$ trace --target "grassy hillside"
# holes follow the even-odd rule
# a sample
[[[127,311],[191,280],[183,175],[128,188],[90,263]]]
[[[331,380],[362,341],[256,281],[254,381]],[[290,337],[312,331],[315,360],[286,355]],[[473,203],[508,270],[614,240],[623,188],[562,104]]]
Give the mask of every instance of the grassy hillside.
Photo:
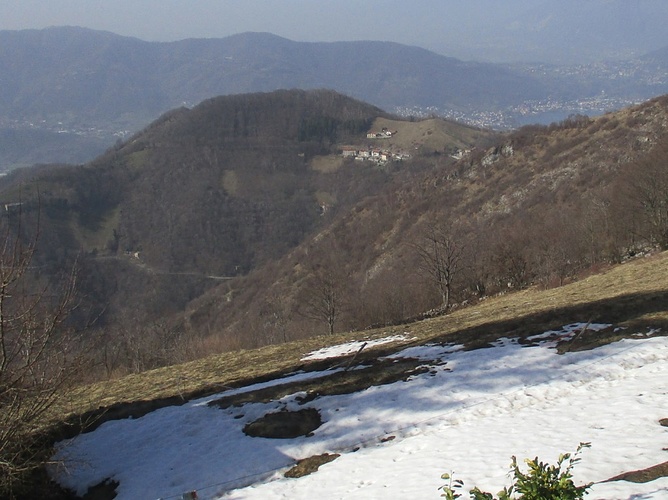
[[[155,413],[144,420],[119,422],[113,433],[108,426],[96,435],[81,436],[90,449],[111,434],[134,443],[145,443],[145,435],[137,440],[136,424],[149,432],[161,418],[165,426],[175,421],[174,430],[152,438],[162,444],[185,434],[190,444],[202,428],[211,429],[217,444],[222,442],[228,453],[215,466],[241,467],[244,448],[233,436],[240,435],[244,421],[226,434],[217,425],[223,418],[252,420],[255,430],[263,424],[257,416],[266,412],[285,418],[283,423],[274,423],[267,437],[276,437],[291,424],[290,417],[303,420],[302,414],[321,409],[328,425],[344,420],[344,432],[356,432],[361,425],[366,431],[362,440],[336,441],[325,449],[343,455],[367,448],[382,447],[397,437],[397,443],[426,431],[428,439],[435,439],[436,418],[429,418],[418,400],[437,400],[446,428],[458,427],[468,411],[481,412],[480,392],[469,395],[463,388],[469,383],[489,390],[482,399],[492,417],[522,418],[502,427],[502,435],[512,434],[512,450],[535,446],[536,434],[524,432],[519,422],[545,429],[560,448],[583,433],[593,433],[595,450],[603,445],[601,419],[592,417],[598,425],[574,433],[561,426],[572,417],[573,408],[563,404],[569,393],[555,373],[565,371],[582,400],[589,400],[588,384],[612,385],[607,398],[597,397],[587,410],[623,419],[611,432],[613,448],[630,443],[616,434],[636,421],[661,436],[655,417],[638,418],[638,410],[648,404],[639,391],[660,406],[662,389],[658,381],[651,389],[637,385],[629,392],[622,373],[631,368],[641,369],[639,352],[628,352],[628,359],[620,363],[613,352],[631,351],[631,343],[593,354],[615,366],[612,371],[601,371],[589,357],[568,356],[548,363],[549,369],[532,359],[531,349],[526,349],[524,363],[507,365],[508,348],[524,351],[519,345],[537,345],[529,336],[569,329],[564,326],[580,323],[579,331],[554,340],[562,350],[580,350],[637,335],[645,346],[650,378],[666,352],[652,350],[644,334],[666,335],[668,282],[665,271],[668,254],[662,253],[619,265],[567,287],[547,292],[533,289],[488,299],[485,303],[441,317],[395,328],[353,333],[218,356],[109,383],[80,388],[70,402],[87,408],[92,398],[109,405],[90,429],[109,418],[139,417],[159,407],[182,404],[190,398],[228,390],[218,398],[187,405],[186,411],[206,411],[206,405],[228,411],[185,419],[175,416],[174,409]],[[317,348],[354,340],[388,339],[395,333],[396,342],[362,350],[357,356],[344,355],[308,362],[303,357]],[[659,444],[646,439],[640,451],[633,435],[633,457],[643,452],[642,460],[622,462],[625,472],[634,464],[655,463],[663,457]],[[318,460],[313,442],[323,438],[317,434],[299,442],[281,441],[293,450],[289,458]],[[136,470],[107,472],[106,463],[96,460],[102,470],[93,469],[99,482],[108,476],[125,486]],[[496,346],[467,356],[466,361],[446,355],[437,346],[452,347],[461,344],[467,350]],[[414,414],[412,422],[429,423],[426,430],[414,425],[392,423],[391,415],[402,412]],[[665,464],[642,471],[640,481],[644,482],[666,473]],[[483,457],[494,455],[495,446],[480,442],[474,450]],[[347,409],[353,407],[367,413],[367,418],[346,419]],[[234,392],[227,389],[273,381],[263,388]],[[268,457],[276,442],[262,440],[261,458]],[[290,460],[271,465],[262,462],[263,472],[285,468]],[[457,437],[470,444],[471,426],[464,426]],[[192,481],[203,494],[215,481]],[[406,347],[429,346],[413,359]],[[352,394],[348,405],[327,396]],[[402,383],[361,393],[365,388],[406,380]],[[534,349],[549,352],[552,358],[559,357],[550,344]],[[543,398],[551,403],[543,417],[539,402]],[[506,381],[492,380],[479,363]],[[515,414],[515,408],[530,405],[530,414]],[[422,479],[409,475],[410,481],[425,480],[433,473],[422,470]],[[378,406],[368,404],[370,394],[384,401]],[[415,396],[423,385],[431,386],[423,398]],[[407,393],[407,399],[392,397],[391,390]],[[502,462],[491,460],[486,464],[502,471]],[[147,485],[155,491],[166,488],[162,482]],[[259,474],[246,484],[262,482],[266,477]],[[236,473],[221,475],[221,482],[241,475]],[[552,405],[559,401],[561,409],[556,416]],[[461,464],[461,458],[455,461],[464,471],[471,463]],[[406,468],[415,471],[415,462],[410,460]],[[429,463],[430,468],[444,467],[441,463]],[[451,406],[453,397],[464,406]],[[606,462],[600,451],[595,460]],[[338,366],[353,369],[327,371]],[[230,490],[234,485],[215,483]],[[307,377],[309,371],[317,372],[317,377]],[[371,460],[364,450],[362,461]],[[244,405],[250,402],[263,403],[267,405]],[[585,479],[593,472],[587,466]],[[616,396],[623,391],[628,400]],[[276,380],[290,374],[289,380]],[[602,329],[601,321],[611,325]]]
[[[165,404],[174,404],[176,400],[219,391],[226,387],[237,387],[278,377],[282,374],[299,370],[323,369],[322,362],[305,362],[301,359],[312,350],[353,340],[370,340],[406,333],[410,333],[410,342],[365,349],[356,359],[356,363],[363,363],[408,345],[420,345],[433,342],[464,344],[471,349],[483,347],[502,337],[523,338],[576,322],[605,322],[614,324],[616,328],[598,332],[587,332],[570,345],[582,350],[616,340],[626,335],[657,328],[665,335],[668,330],[668,251],[628,261],[560,288],[542,290],[536,287],[521,291],[491,297],[475,305],[458,309],[447,315],[403,325],[318,337],[250,350],[243,350],[211,356],[197,361],[158,369],[112,381],[82,387],[69,394],[67,406],[59,411],[81,413],[98,406],[111,407],[119,403],[130,403],[112,416],[135,411],[141,412]],[[341,363],[341,358],[323,362],[332,365]]]
[[[457,149],[468,149],[471,144],[475,144],[487,134],[473,128],[464,128],[454,122],[450,122],[435,118],[413,121],[399,120],[382,117],[375,120],[370,130],[378,133],[384,129],[397,133],[390,137],[377,140],[372,144],[376,144],[380,147],[386,147],[409,151],[421,150],[426,153],[435,152],[443,153]]]
[[[67,393],[52,407],[43,424],[57,426],[48,439],[57,439],[95,428],[107,420],[130,417],[137,418],[158,408],[182,404],[189,399],[269,380],[299,371],[322,371],[337,366],[364,366],[364,370],[339,371],[310,381],[273,385],[268,389],[243,392],[235,397],[227,397],[218,404],[232,405],[252,401],[271,401],[296,392],[305,392],[311,397],[352,393],[374,385],[389,384],[419,372],[425,360],[407,358],[400,362],[381,358],[410,346],[441,344],[459,344],[470,350],[483,348],[502,338],[512,338],[524,343],[527,337],[575,323],[601,322],[613,325],[605,329],[582,329],[576,338],[564,340],[563,348],[569,350],[587,349],[639,333],[652,332],[663,336],[668,330],[668,252],[638,258],[613,267],[564,287],[545,291],[537,288],[491,297],[476,305],[454,311],[450,314],[405,325],[320,337],[268,347],[210,356],[200,360],[150,371],[108,382],[83,385]],[[366,341],[396,336],[394,342],[364,349],[355,356],[350,355],[315,361],[304,361],[304,355],[320,348],[352,341]],[[33,476],[30,487],[39,488],[42,481]],[[51,490],[52,498],[70,498]],[[37,496],[46,498],[44,489]]]

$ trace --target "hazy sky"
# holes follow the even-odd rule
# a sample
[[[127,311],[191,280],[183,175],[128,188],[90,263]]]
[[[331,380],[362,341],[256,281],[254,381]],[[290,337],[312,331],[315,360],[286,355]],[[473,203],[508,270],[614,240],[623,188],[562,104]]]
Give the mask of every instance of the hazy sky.
[[[217,38],[248,31],[269,32],[297,41],[386,40],[424,47],[443,54],[466,59],[508,60],[555,55],[569,44],[570,58],[576,57],[585,49],[590,49],[594,59],[608,47],[620,46],[619,55],[657,48],[667,42],[668,1],[664,0],[0,0],[0,31],[69,25],[109,31],[150,41],[168,41],[189,38]]]
[[[490,0],[374,0],[96,0],[0,0],[0,29],[40,28],[57,25],[74,25],[106,30],[147,40],[162,41],[196,37],[220,37],[246,31],[267,31],[296,40],[327,41],[350,39],[412,39],[416,41],[430,37],[429,32],[441,25],[462,10],[473,11],[471,3],[484,5],[498,3]],[[415,30],[422,25],[425,30]]]

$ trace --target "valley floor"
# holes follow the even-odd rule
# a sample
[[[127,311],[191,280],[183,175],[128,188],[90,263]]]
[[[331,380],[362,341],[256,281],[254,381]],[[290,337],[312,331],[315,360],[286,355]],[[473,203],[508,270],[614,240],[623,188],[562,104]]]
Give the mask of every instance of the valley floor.
[[[252,403],[224,409],[208,404],[231,391],[176,407],[162,408],[141,418],[107,422],[95,431],[59,444],[56,459],[64,460],[68,470],[57,472],[58,481],[83,495],[88,488],[109,478],[119,482],[118,499],[182,498],[183,492],[196,491],[199,499],[269,499],[440,498],[441,474],[452,472],[469,487],[496,492],[511,482],[507,473],[511,455],[555,463],[559,453],[574,451],[580,442],[592,442],[575,469],[575,483],[596,482],[587,499],[632,499],[668,498],[668,476],[643,484],[622,481],[604,482],[622,473],[650,467],[668,461],[668,430],[658,422],[668,416],[668,338],[649,332],[589,351],[557,354],[555,344],[575,335],[585,325],[575,324],[530,338],[532,345],[521,345],[513,339],[502,339],[492,348],[466,351],[453,344],[398,348],[396,358],[421,358],[429,370],[406,380],[370,388],[358,393],[321,397],[300,405],[301,392],[270,403]],[[244,426],[269,412],[317,408],[324,422],[311,436],[288,439],[252,438],[243,433]],[[338,453],[342,456],[310,475],[293,480],[282,476],[299,459],[324,453]],[[284,379],[235,390],[240,393],[292,380],[331,375],[332,371],[299,373]],[[311,357],[335,356],[359,348],[354,344],[314,352]],[[388,340],[405,342],[409,335]],[[589,325],[590,330],[609,325]]]

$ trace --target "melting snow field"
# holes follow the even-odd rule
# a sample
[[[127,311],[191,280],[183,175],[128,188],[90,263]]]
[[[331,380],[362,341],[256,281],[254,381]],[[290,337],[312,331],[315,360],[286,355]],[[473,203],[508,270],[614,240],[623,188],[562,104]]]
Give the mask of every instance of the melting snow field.
[[[367,341],[357,341],[323,348],[308,354],[301,359],[304,361],[322,359],[347,355],[356,353],[363,348],[373,347],[399,341],[406,341],[411,339],[408,335],[395,335],[379,339]]]
[[[435,345],[407,348],[394,356],[420,358],[432,370],[410,379],[348,395],[326,396],[300,406],[298,393],[268,404],[255,403],[223,410],[206,404],[230,392],[153,412],[141,418],[107,422],[95,431],[59,444],[55,459],[65,461],[68,470],[55,472],[59,481],[80,494],[109,477],[119,482],[117,499],[180,499],[185,492],[196,491],[199,499],[313,499],[440,498],[441,473],[452,472],[470,488],[476,486],[495,493],[511,482],[507,474],[511,455],[554,463],[561,452],[574,451],[580,442],[592,442],[575,469],[575,483],[596,482],[587,499],[668,499],[668,477],[642,484],[621,481],[601,482],[621,473],[652,466],[668,461],[668,428],[660,426],[659,419],[668,418],[668,338],[646,336],[625,340],[589,351],[558,355],[554,347],[557,339],[568,338],[584,326],[575,324],[534,337],[535,346],[521,346],[513,339],[500,340],[495,347],[467,352],[456,346]],[[317,407],[324,422],[311,436],[292,439],[251,438],[242,433],[243,426],[267,413],[283,409],[296,410]],[[342,455],[312,475],[296,479],[285,479],[282,474],[299,459],[328,452]],[[316,377],[324,373],[301,373],[273,383]],[[331,350],[311,354],[309,359],[333,355]],[[360,347],[348,345],[348,353]],[[608,325],[589,325],[590,330]]]

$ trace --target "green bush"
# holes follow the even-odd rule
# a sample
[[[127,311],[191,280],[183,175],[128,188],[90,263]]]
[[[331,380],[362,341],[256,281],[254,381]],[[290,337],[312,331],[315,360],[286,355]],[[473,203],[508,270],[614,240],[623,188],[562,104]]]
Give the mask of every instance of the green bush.
[[[574,454],[567,453],[560,455],[556,465],[539,462],[537,456],[534,460],[525,459],[528,469],[526,473],[521,471],[517,463],[517,459],[513,455],[510,470],[514,479],[513,484],[499,492],[496,498],[490,493],[484,492],[476,487],[470,491],[470,498],[474,500],[527,500],[581,500],[591,487],[592,483],[576,486],[572,480],[572,469],[580,460],[579,456],[583,448],[589,448],[591,443],[581,443]],[[442,474],[442,478],[449,483],[439,488],[444,491],[441,496],[449,500],[455,500],[463,495],[459,492],[464,486],[463,481],[454,479],[452,474]]]

